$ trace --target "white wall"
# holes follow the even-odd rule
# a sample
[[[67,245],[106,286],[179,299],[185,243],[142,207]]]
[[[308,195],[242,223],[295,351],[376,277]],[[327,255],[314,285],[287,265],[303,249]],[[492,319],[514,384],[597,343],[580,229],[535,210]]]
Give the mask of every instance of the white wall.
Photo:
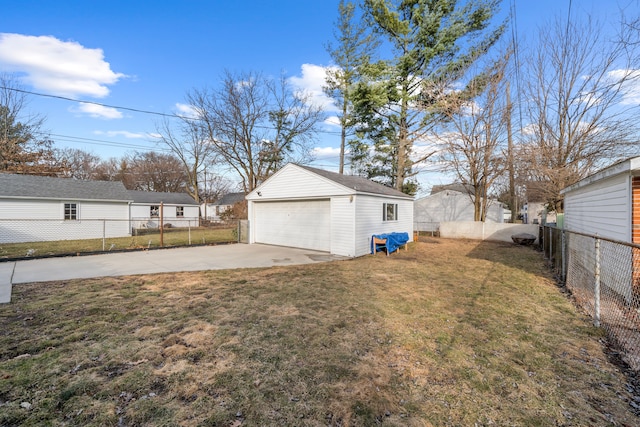
[[[440,237],[447,238],[464,238],[478,240],[487,240],[512,242],[511,236],[515,234],[524,233],[528,233],[538,237],[539,226],[530,224],[487,223],[472,221],[461,221],[457,222],[442,222],[440,225]]]
[[[631,179],[627,172],[598,181],[586,186],[565,193],[564,208],[564,226],[567,230],[599,235],[603,237],[629,242],[631,241]]]
[[[109,237],[120,237],[130,235],[129,212],[128,202],[76,201],[72,200],[60,201],[0,199],[0,243],[10,243],[84,239]],[[76,203],[78,211],[78,220],[64,220],[64,203]]]
[[[355,198],[356,205],[355,220],[356,224],[355,241],[355,256],[362,256],[370,253],[372,235],[396,232],[408,232],[410,242],[413,238],[413,200],[403,199],[397,199],[383,196],[377,197],[373,196],[357,195]],[[383,203],[398,203],[398,221],[383,221],[382,213],[383,211]]]

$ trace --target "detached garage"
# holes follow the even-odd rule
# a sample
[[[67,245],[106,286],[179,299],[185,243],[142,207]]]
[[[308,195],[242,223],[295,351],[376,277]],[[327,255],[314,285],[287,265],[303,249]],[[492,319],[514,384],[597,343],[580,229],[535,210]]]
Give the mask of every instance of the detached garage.
[[[567,230],[590,234],[631,243],[640,243],[640,157],[635,157],[614,164],[560,191],[564,196],[564,226]]]
[[[249,243],[260,243],[324,251],[337,255],[355,257],[370,253],[372,235],[395,232],[407,232],[412,239],[413,223],[413,197],[360,177],[344,175],[305,166],[288,164],[248,195],[248,216],[250,224]]]

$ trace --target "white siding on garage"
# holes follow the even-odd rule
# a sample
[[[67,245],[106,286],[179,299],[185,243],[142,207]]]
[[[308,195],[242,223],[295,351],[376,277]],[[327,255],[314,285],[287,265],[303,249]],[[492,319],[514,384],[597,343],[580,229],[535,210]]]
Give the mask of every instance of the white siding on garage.
[[[352,257],[356,256],[355,239],[355,209],[357,196],[340,196],[331,199],[331,253],[336,255]]]
[[[565,228],[571,231],[582,232],[592,234],[597,234],[603,237],[625,241],[631,241],[631,192],[629,174],[620,174],[594,183],[588,186],[569,191],[565,194],[564,207]]]
[[[301,168],[287,168],[285,167],[272,176],[272,177],[260,186],[260,196],[252,198],[257,201],[269,199],[302,199],[324,197],[349,194],[349,190],[327,179],[321,177]]]
[[[373,234],[379,234],[395,232],[407,232],[409,235],[409,241],[412,241],[413,225],[413,200],[378,197],[359,195],[357,196],[356,219],[356,252],[355,256],[361,256],[370,253],[371,238]],[[382,215],[383,209],[383,203],[394,203],[398,204],[398,221],[383,221]]]
[[[316,200],[280,201],[268,202],[254,202],[252,212],[253,228],[255,232],[254,241],[260,243],[303,248],[329,252],[331,248],[331,216],[330,201],[326,199]]]

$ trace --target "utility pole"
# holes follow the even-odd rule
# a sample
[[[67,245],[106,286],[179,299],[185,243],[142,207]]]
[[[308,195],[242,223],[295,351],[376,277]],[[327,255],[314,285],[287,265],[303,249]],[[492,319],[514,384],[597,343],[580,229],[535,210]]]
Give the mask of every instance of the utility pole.
[[[506,113],[507,138],[508,142],[507,153],[507,165],[509,177],[509,195],[510,209],[512,210],[510,222],[514,223],[517,216],[517,207],[515,185],[515,178],[513,144],[512,136],[511,119],[512,106],[510,96],[510,84],[508,80],[506,83]]]
[[[163,219],[164,215],[163,210],[163,202],[161,202],[160,205],[160,213],[159,211],[160,219],[159,223],[160,227],[160,247],[163,247],[163,238],[164,224]]]
[[[205,167],[204,172],[204,219],[206,222],[207,218],[207,171]]]

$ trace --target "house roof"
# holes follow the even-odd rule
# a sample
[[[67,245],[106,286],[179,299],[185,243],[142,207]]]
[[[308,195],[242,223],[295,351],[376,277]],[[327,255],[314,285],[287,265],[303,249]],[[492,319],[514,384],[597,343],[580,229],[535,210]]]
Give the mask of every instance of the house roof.
[[[67,178],[58,178],[42,176],[0,173],[0,197],[9,198],[27,198],[50,199],[79,200],[98,200],[121,201],[130,201],[131,197],[122,183],[114,181],[86,181]]]
[[[234,193],[228,193],[226,194],[213,204],[218,206],[229,205],[233,205],[237,203],[241,202],[245,200],[245,193],[241,192],[238,192]]]
[[[465,194],[474,194],[473,186],[469,184],[457,183],[451,183],[449,184],[439,185],[435,185],[432,187],[431,194],[436,194],[440,192],[449,190],[454,191]]]
[[[186,193],[162,192],[154,192],[134,190],[128,190],[130,198],[134,203],[151,204],[159,204],[161,203],[181,205],[198,205],[192,197]]]
[[[297,166],[328,179],[343,186],[354,190],[358,192],[376,194],[388,196],[401,197],[413,199],[413,197],[397,190],[372,181],[362,177],[350,175],[346,175],[306,166],[298,165]]]

